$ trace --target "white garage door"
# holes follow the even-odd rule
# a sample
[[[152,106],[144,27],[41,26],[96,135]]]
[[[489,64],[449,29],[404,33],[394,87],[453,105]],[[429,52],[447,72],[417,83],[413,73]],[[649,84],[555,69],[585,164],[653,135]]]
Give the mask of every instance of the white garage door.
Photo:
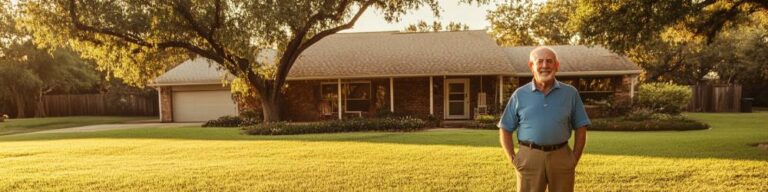
[[[172,101],[173,105],[173,118],[175,122],[199,122],[211,120],[226,115],[237,115],[237,109],[236,105],[232,99],[231,94],[229,90],[225,90],[221,91],[200,91],[178,92],[173,92],[173,97]]]

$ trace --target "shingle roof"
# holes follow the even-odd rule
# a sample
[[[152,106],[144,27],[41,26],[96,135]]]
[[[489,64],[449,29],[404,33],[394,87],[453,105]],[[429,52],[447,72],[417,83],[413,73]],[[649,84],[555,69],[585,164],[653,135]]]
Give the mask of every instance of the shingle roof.
[[[589,47],[580,45],[561,45],[557,46],[547,46],[556,51],[560,64],[561,62],[559,76],[564,75],[608,75],[631,74],[638,74],[642,71],[638,66],[630,61],[625,57],[614,53],[600,46]],[[516,47],[504,48],[513,64],[517,76],[530,76],[531,74],[527,64],[530,53],[536,46],[524,46],[522,47]]]
[[[289,73],[288,80],[387,77],[421,76],[436,75],[511,75],[526,76],[530,74],[527,64],[529,53],[534,46],[505,48],[498,47],[488,34],[483,31],[463,31],[457,32],[418,33],[390,32],[346,33],[334,34],[323,39],[305,51],[298,59]],[[561,72],[557,75],[606,75],[639,74],[641,69],[625,58],[600,47],[572,46],[550,46],[557,52],[561,62]],[[197,84],[219,84],[225,75],[229,81],[233,76],[226,72],[217,70],[215,64],[203,58],[199,57],[185,62],[156,79],[153,86]],[[264,57],[274,57],[275,53],[271,53]]]
[[[159,77],[155,79],[153,86],[174,85],[193,85],[216,84],[221,84],[223,78],[227,77],[227,80],[233,80],[233,75],[224,70],[217,70],[216,63],[213,61],[202,57],[198,57],[191,60],[186,61],[180,64]]]
[[[485,31],[462,31],[460,32],[416,33],[391,32],[346,33],[329,36],[319,42],[305,51],[300,57],[289,73],[289,79],[301,79],[371,77],[444,75],[481,74],[509,74],[514,73],[504,53]]]

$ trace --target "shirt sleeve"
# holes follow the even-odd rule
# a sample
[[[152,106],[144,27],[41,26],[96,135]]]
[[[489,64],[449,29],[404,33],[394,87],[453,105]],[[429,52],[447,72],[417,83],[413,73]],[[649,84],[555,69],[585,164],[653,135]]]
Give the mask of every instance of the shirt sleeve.
[[[513,94],[510,98],[500,118],[500,120],[498,124],[497,123],[497,127],[504,129],[510,132],[512,132],[518,128],[519,124],[519,117],[517,113],[518,109],[517,111],[518,106],[517,101],[516,94],[513,93]]]
[[[587,114],[583,103],[580,96],[576,90],[575,96],[574,103],[571,114],[571,121],[572,129],[576,129],[578,128],[587,126],[591,124],[591,122]]]

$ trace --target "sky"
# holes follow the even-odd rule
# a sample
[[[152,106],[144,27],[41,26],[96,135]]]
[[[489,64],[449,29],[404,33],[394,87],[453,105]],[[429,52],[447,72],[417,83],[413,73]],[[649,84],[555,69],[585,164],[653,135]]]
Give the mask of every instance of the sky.
[[[471,30],[484,29],[490,25],[486,19],[487,11],[495,9],[497,3],[504,3],[505,0],[494,0],[488,4],[480,6],[476,4],[459,4],[459,0],[438,0],[442,9],[440,18],[435,18],[431,9],[427,7],[417,10],[412,10],[401,18],[401,21],[394,23],[389,23],[384,20],[384,16],[380,11],[373,9],[367,10],[352,29],[341,32],[359,32],[382,31],[402,31],[410,24],[415,24],[422,20],[431,23],[436,20],[441,22],[446,25],[450,22],[458,22],[468,25]],[[14,5],[19,0],[11,0]],[[536,2],[547,1],[545,0],[534,0]]]
[[[384,20],[384,16],[380,11],[373,9],[369,9],[361,17],[352,29],[343,31],[344,32],[359,32],[404,30],[410,24],[415,24],[422,20],[431,23],[436,20],[440,21],[445,25],[451,22],[459,22],[468,25],[471,30],[480,29],[484,29],[491,25],[486,19],[487,11],[495,9],[497,3],[502,3],[503,1],[496,1],[486,5],[479,6],[475,4],[459,4],[459,0],[440,0],[439,2],[442,9],[440,18],[435,18],[430,7],[425,7],[419,10],[411,11],[402,17],[400,22],[394,23],[389,23]]]

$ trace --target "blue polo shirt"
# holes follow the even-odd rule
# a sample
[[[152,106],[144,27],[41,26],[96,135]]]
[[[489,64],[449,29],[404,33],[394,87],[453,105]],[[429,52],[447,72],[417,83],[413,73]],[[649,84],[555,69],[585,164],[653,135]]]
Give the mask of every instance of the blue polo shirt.
[[[535,84],[531,82],[517,89],[512,95],[509,100],[497,126],[511,132],[517,131],[517,140],[531,142],[540,145],[551,145],[565,142],[570,138],[571,130],[591,124],[586,112],[576,87],[556,81],[550,92],[546,95],[536,89]]]

